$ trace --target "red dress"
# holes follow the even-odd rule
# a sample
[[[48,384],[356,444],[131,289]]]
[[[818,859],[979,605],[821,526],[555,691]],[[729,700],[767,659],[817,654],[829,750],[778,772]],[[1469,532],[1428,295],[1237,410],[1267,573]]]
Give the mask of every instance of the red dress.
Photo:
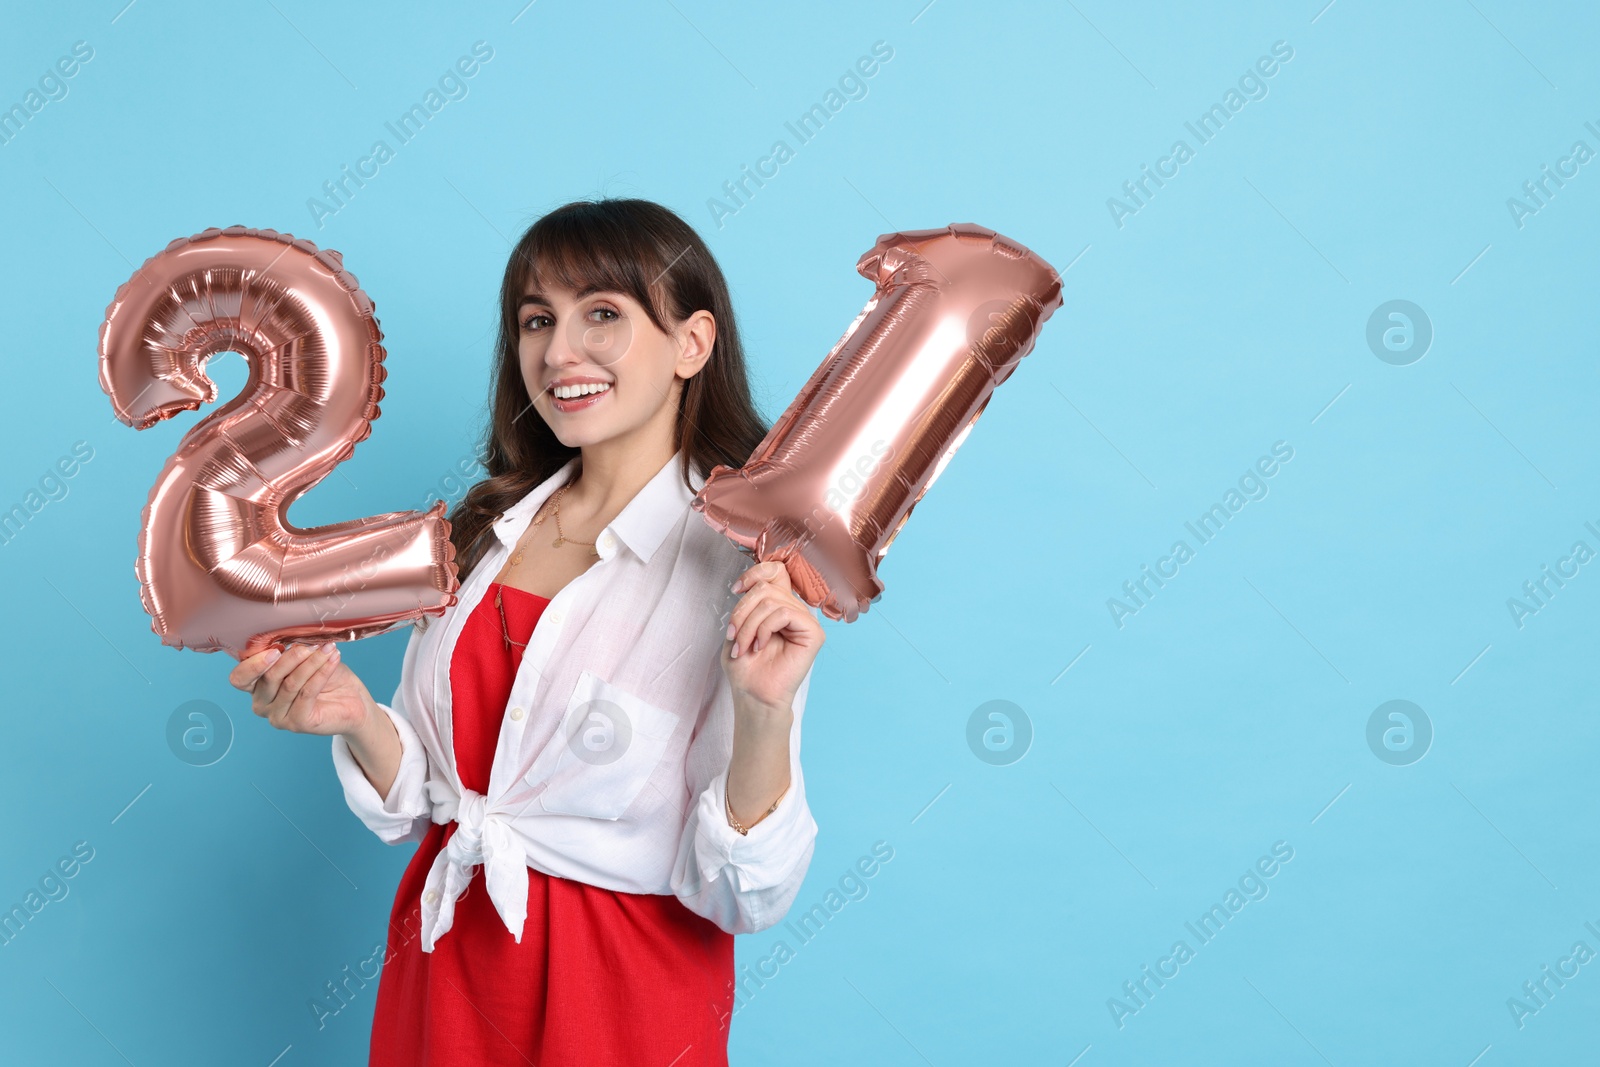
[[[519,945],[492,905],[480,866],[456,906],[453,927],[439,938],[432,953],[421,951],[420,899],[431,864],[458,825],[432,823],[400,882],[390,918],[388,946],[377,992],[369,1062],[376,1067],[463,1065],[521,1067],[725,1067],[734,978],[733,936],[685,906],[676,896],[615,892],[529,868],[527,922]],[[511,641],[526,643],[548,599],[493,582],[462,630],[451,663],[454,750],[463,786],[486,793],[503,714],[523,649],[515,644],[508,653],[493,595],[500,588]]]

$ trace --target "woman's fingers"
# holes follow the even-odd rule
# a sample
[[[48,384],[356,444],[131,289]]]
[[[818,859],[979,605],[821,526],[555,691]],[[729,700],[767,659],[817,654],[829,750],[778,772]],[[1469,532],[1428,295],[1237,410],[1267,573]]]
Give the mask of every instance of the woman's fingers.
[[[732,657],[737,657],[760,649],[771,636],[788,625],[791,620],[789,613],[790,607],[777,597],[770,597],[764,599],[752,610],[736,633]]]
[[[249,691],[253,689],[257,681],[266,670],[274,664],[283,651],[274,647],[269,647],[240,661],[230,672],[228,679],[229,683],[242,690]]]
[[[759,582],[742,596],[730,615],[729,631],[732,639],[737,640],[745,628],[747,621],[752,613],[759,610],[762,605],[776,601],[779,594],[770,582]]]
[[[335,650],[323,650],[319,645],[290,673],[280,691],[280,699],[284,706],[283,719],[287,722],[302,720],[317,697],[315,691],[308,692],[312,681],[330,661],[336,662]]]
[[[788,627],[792,621],[792,615],[789,606],[780,605],[762,617],[756,631],[756,635],[752,643],[751,652],[759,652],[771,637]]]
[[[290,672],[301,663],[312,650],[312,646],[296,644],[289,646],[280,658],[263,673],[257,683],[256,694],[269,704],[276,702],[279,691]]]
[[[794,615],[806,601],[793,589],[786,563],[777,559],[754,564],[741,574],[732,587],[735,592],[745,591],[730,615],[728,638],[734,642],[732,653],[734,657],[763,648],[773,634],[793,624],[798,616]]]
[[[338,664],[338,647],[330,642],[327,652],[322,650],[323,646],[307,645],[292,645],[276,663],[262,675],[256,693],[260,706],[257,713],[263,715],[275,728],[283,728],[283,724],[295,711],[298,702],[308,682],[325,667]],[[316,693],[309,698],[314,702]]]
[[[315,646],[309,654],[290,672],[285,681],[291,693],[297,695],[305,686],[309,679],[331,659],[338,660],[338,647],[329,643],[325,646]]]
[[[332,677],[340,664],[337,646],[331,652],[323,655],[321,666],[312,674],[291,703],[291,718],[307,726],[316,726],[314,719],[317,702],[323,689]]]
[[[786,565],[783,561],[770,560],[753,564],[742,573],[733,585],[733,591],[738,592],[750,589],[758,582],[772,582],[787,591],[790,587],[789,578]]]

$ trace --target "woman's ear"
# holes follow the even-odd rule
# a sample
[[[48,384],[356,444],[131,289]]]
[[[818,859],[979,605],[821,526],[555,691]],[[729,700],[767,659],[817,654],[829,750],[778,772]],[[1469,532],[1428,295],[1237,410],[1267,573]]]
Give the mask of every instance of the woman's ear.
[[[716,335],[716,322],[710,312],[702,309],[694,312],[675,330],[680,348],[676,371],[679,377],[687,379],[697,374],[709,358],[714,346]]]

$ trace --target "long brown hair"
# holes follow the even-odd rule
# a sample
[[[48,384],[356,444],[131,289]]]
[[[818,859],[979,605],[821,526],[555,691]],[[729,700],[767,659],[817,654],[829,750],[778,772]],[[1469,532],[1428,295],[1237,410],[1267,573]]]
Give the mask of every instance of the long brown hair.
[[[503,278],[489,421],[480,454],[489,476],[474,485],[448,515],[460,578],[463,582],[488,549],[493,523],[503,512],[581,451],[562,444],[542,418],[533,413],[519,358],[519,303],[531,284],[581,290],[589,286],[625,294],[639,303],[659,329],[668,332],[697,310],[709,311],[716,323],[716,336],[709,360],[682,388],[675,427],[684,484],[691,487],[691,466],[703,478],[715,464],[742,467],[769,430],[751,399],[744,356],[726,280],[704,241],[678,214],[644,199],[608,198],[571,202],[539,218],[524,233],[510,255]]]

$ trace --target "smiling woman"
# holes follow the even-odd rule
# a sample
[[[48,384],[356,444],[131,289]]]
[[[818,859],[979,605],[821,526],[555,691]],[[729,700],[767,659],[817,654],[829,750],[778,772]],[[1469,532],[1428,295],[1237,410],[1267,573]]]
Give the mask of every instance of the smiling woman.
[[[733,934],[769,929],[785,917],[805,877],[817,837],[799,761],[800,725],[823,629],[776,561],[754,563],[689,506],[713,466],[741,467],[768,431],[752,403],[727,283],[703,241],[675,212],[645,200],[570,203],[538,220],[517,243],[504,272],[483,477],[448,515],[461,584],[457,603],[413,628],[391,701],[377,703],[332,649],[243,659],[232,682],[253,692],[253,710],[279,728],[332,735],[332,757],[350,809],[387,844],[419,842],[396,893],[372,1024],[372,1064],[725,1065],[735,990]]]
[[[489,474],[449,517],[463,574],[488,546],[481,535],[504,510],[592,443],[620,435],[618,444],[636,439],[648,421],[652,433],[664,432],[684,458],[684,482],[692,466],[706,472],[717,464],[742,466],[768,429],[750,399],[744,354],[726,281],[703,240],[673,212],[645,200],[616,200],[569,203],[530,226],[510,255],[500,294],[501,313],[490,415],[495,426],[484,446]],[[611,386],[598,398],[570,405],[550,387],[586,383]],[[531,401],[541,419],[525,419]]]
[[[626,313],[615,305],[633,303],[617,294],[586,294],[597,299],[582,302],[583,306],[569,294],[562,302],[565,340],[568,347],[581,352],[598,368],[618,362],[632,344],[632,317],[642,317],[643,309],[634,304]],[[592,374],[565,373],[542,387],[556,412],[575,412],[591,406],[614,386],[612,379]],[[547,349],[552,343],[554,297],[529,292],[521,301],[522,329],[530,347]],[[530,396],[535,393],[536,381],[529,381]]]

